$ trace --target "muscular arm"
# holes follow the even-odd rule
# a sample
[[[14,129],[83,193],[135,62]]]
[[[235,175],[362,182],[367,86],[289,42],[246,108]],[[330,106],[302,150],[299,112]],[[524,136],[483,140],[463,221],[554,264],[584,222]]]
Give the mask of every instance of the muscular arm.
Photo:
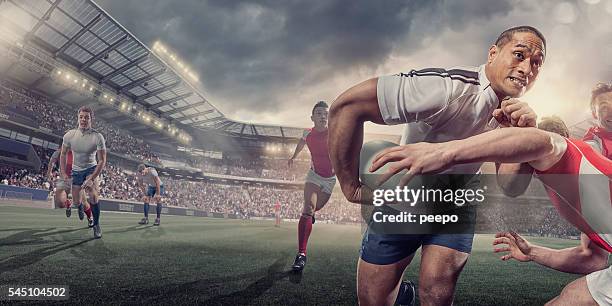
[[[558,250],[548,248],[536,245],[531,245],[531,249],[528,255],[529,259],[537,263],[556,270],[569,273],[586,274],[606,268],[608,260],[608,253],[593,243],[585,234],[581,234],[581,244],[575,247]]]
[[[567,148],[567,144],[564,138],[556,134],[532,128],[504,128],[491,131],[464,139],[440,143],[423,143],[412,144],[386,149],[380,152],[375,158],[370,171],[375,171],[384,165],[391,162],[397,162],[395,166],[390,168],[384,173],[382,181],[407,168],[410,175],[438,173],[456,164],[483,162],[519,163],[528,162],[534,168],[540,170],[548,169],[560,160]]]
[[[369,121],[380,124],[384,124],[378,105],[377,94],[377,79],[375,78],[361,83],[349,89],[340,95],[332,104],[329,115],[329,137],[328,141],[330,158],[342,190],[347,199],[352,202],[360,202],[362,189],[359,179],[359,157],[363,139],[363,132],[364,122]]]
[[[496,176],[497,182],[505,195],[511,197],[516,197],[524,193],[530,183],[534,170],[532,166],[527,163],[495,163],[496,169]]]
[[[564,138],[559,135],[533,128],[505,128],[495,130],[461,140],[448,142],[447,144],[451,153],[452,163],[466,163],[492,161],[504,163],[520,163],[529,162],[530,166],[539,170],[546,170],[559,161],[566,149],[566,143]]]
[[[306,143],[304,139],[302,137],[298,143],[294,152],[294,153],[290,159],[292,160],[296,158],[298,154],[302,151]]]
[[[106,164],[106,150],[97,150],[97,159],[98,163],[91,176],[91,180],[93,180],[99,176],[101,172],[104,168]]]
[[[63,144],[60,153],[60,169],[59,169],[61,177],[65,178],[68,176],[65,172],[67,161],[67,152],[68,148],[65,146]]]
[[[161,180],[156,175],[155,179],[156,189],[156,195],[161,195],[161,189],[160,191],[161,185]]]

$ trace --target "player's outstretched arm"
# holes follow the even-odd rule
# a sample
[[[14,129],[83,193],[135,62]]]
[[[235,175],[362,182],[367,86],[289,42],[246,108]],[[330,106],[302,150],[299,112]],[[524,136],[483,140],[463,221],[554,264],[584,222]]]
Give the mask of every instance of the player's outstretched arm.
[[[348,200],[355,203],[360,202],[368,196],[363,193],[362,185],[359,180],[359,158],[363,140],[363,132],[364,122],[369,121],[379,124],[385,124],[378,107],[377,92],[377,79],[375,78],[363,82],[349,89],[340,95],[332,104],[329,115],[329,136],[328,141],[330,158],[343,192]]]
[[[502,245],[502,247],[495,248],[493,252],[509,252],[500,258],[503,260],[515,259],[521,261],[533,261],[544,266],[563,272],[581,274],[586,274],[606,268],[608,259],[608,253],[604,250],[594,244],[585,234],[581,234],[581,242],[578,246],[559,250],[548,248],[530,243],[521,236],[513,232],[497,233],[493,245]]]
[[[444,143],[423,143],[411,144],[390,148],[382,151],[375,158],[371,168],[372,172],[390,162],[396,162],[381,178],[382,182],[404,169],[408,169],[407,177],[421,174],[427,174],[440,172],[456,164],[491,161],[505,163],[514,163],[529,162],[535,169],[546,170],[556,163],[562,156],[566,148],[565,140],[561,136],[534,128],[512,128],[494,130],[461,140],[457,140]],[[404,184],[408,180],[403,180]]]
[[[288,166],[291,167],[293,163],[293,161],[303,149],[306,143],[304,139],[302,138],[301,138],[297,145],[295,150],[292,156],[288,161]]]

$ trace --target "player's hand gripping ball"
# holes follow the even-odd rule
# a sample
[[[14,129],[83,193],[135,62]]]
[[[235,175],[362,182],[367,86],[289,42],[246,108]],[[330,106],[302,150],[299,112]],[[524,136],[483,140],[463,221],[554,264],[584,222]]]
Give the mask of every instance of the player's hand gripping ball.
[[[374,172],[370,172],[369,170],[377,154],[387,148],[399,146],[397,144],[387,141],[377,140],[375,141],[368,142],[363,145],[360,155],[360,179],[362,183],[373,190],[378,189],[395,189],[398,185],[399,187],[402,177],[406,174],[407,170],[403,170],[394,175],[385,182],[379,185],[382,174],[386,172],[394,163],[388,163]],[[420,188],[422,184],[420,176],[414,176],[407,185],[408,188]]]

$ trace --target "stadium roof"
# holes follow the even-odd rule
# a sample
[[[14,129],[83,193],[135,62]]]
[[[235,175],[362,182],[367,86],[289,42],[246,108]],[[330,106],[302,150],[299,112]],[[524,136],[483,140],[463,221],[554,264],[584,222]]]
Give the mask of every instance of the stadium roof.
[[[49,58],[93,79],[101,86],[120,97],[124,97],[148,111],[156,114],[161,118],[178,125],[182,124],[205,130],[212,130],[239,136],[256,136],[290,138],[299,138],[303,129],[240,122],[228,119],[200,93],[195,84],[153,52],[94,2],[89,0],[76,1],[70,0],[0,0],[0,27],[4,27],[2,34],[16,37],[26,45],[32,45],[45,51]],[[127,115],[119,110],[119,100],[113,104],[101,105],[98,111],[102,117],[141,136],[153,135],[159,133],[152,129],[144,129]],[[87,103],[82,96],[75,95],[74,90],[67,89],[57,90],[48,77],[42,76],[23,82],[34,89],[39,90],[53,98],[74,104]]]

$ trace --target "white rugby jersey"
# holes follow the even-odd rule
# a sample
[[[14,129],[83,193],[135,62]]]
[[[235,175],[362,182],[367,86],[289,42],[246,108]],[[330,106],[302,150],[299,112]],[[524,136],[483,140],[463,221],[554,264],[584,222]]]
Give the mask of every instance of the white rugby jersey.
[[[467,138],[496,128],[498,124],[492,116],[493,111],[499,106],[500,102],[492,88],[488,79],[485,74],[485,64],[479,67],[442,69],[434,68],[418,70],[378,78],[377,93],[379,108],[386,124],[391,125],[403,123],[407,124],[401,139],[402,144],[425,142],[437,143]],[[443,173],[458,173],[469,174],[477,172],[482,163],[455,165]]]
[[[572,139],[567,139],[567,149],[560,161],[545,171],[536,171],[538,177],[543,183],[552,202],[562,216],[584,233],[596,244],[612,253],[612,206],[611,189],[612,161],[597,152],[584,141]]]
[[[73,170],[80,171],[93,167],[97,165],[96,156],[97,150],[106,150],[105,141],[104,137],[98,132],[92,129],[82,130],[77,128],[68,131],[63,138],[63,146],[64,146],[73,151]]]
[[[148,170],[146,175],[141,175],[142,179],[144,184],[146,184],[150,186],[156,186],[155,179],[155,177],[159,177],[158,173],[155,168],[151,167],[147,167],[147,171]],[[160,186],[163,185],[160,178]]]

